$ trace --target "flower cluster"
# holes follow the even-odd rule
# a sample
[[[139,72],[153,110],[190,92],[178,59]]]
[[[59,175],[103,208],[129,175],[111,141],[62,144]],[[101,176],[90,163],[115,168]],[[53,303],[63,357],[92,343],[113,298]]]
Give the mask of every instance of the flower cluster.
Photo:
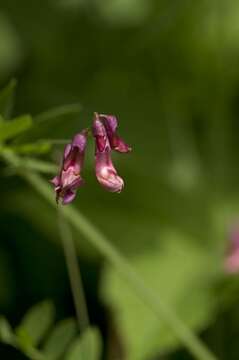
[[[98,182],[107,190],[111,192],[121,192],[124,186],[124,180],[118,175],[111,158],[111,154],[112,150],[123,153],[131,152],[131,148],[118,136],[117,132],[118,122],[116,117],[112,115],[107,115],[95,113],[93,121],[92,131],[95,141],[95,169]],[[64,152],[61,168],[59,174],[51,180],[55,190],[57,203],[61,200],[63,204],[67,204],[73,201],[76,195],[76,191],[84,182],[81,176],[81,173],[84,162],[84,158],[87,141],[87,138],[89,131],[85,129],[81,132],[75,135],[71,143],[66,146]]]

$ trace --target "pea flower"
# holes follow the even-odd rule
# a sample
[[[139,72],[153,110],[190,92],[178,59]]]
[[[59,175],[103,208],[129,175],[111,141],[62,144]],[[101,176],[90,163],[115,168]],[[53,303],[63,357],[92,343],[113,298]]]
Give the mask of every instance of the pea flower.
[[[239,272],[239,226],[235,226],[231,231],[229,241],[230,239],[230,242],[227,255],[226,257],[224,266],[227,273],[234,273]]]
[[[115,150],[119,152],[128,152],[132,149],[120,138],[116,132],[118,124],[116,117],[109,115],[100,115],[97,113],[95,113],[93,123],[92,132],[95,139],[96,146],[95,153],[95,160],[96,164],[95,167],[96,175],[97,179],[102,186],[107,190],[111,192],[121,192],[124,186],[124,182],[122,178],[118,175],[116,170],[112,162],[111,157],[111,151]]]
[[[76,191],[84,182],[81,176],[81,171],[83,166],[85,150],[86,146],[87,138],[87,131],[83,130],[82,132],[75,135],[71,143],[66,145],[64,152],[62,164],[61,169],[59,174],[51,180],[51,181],[55,188],[56,196],[56,200],[58,204],[60,198],[62,200],[62,204],[67,204],[73,201],[76,195]]]
[[[108,115],[100,114],[102,115],[95,114],[96,118],[98,115],[99,120],[102,122],[105,127],[110,144],[111,149],[112,149],[121,153],[127,153],[131,151],[131,147],[124,142],[123,139],[118,136],[117,132],[118,122],[116,117],[112,115]]]

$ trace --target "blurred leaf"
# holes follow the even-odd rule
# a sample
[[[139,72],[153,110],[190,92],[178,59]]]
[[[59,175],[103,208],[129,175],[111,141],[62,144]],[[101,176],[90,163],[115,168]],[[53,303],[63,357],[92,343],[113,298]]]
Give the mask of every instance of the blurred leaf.
[[[73,343],[66,357],[66,360],[99,360],[101,356],[101,340],[99,331],[95,328],[89,328]]]
[[[54,307],[52,303],[47,301],[38,304],[31,308],[26,314],[19,325],[16,330],[16,334],[17,334],[21,343],[27,344],[34,346],[38,345],[47,332],[51,326],[53,322],[54,318]]]
[[[54,6],[58,7],[63,10],[75,10],[79,8],[83,8],[88,5],[88,4],[87,0],[58,0],[57,2],[56,0]]]
[[[212,317],[214,303],[209,289],[209,285],[212,280],[212,276],[215,271],[216,265],[210,265],[210,254],[209,254],[191,241],[183,234],[173,231],[165,231],[159,238],[159,244],[155,244],[152,248],[139,255],[135,255],[131,260],[142,276],[146,284],[152,288],[155,292],[161,294],[162,299],[172,306],[184,322],[194,329],[202,329],[208,325]],[[155,354],[170,350],[179,345],[179,341],[163,322],[161,324],[148,307],[143,304],[139,298],[132,293],[126,283],[113,268],[107,267],[104,273],[102,284],[102,293],[105,302],[115,309],[115,314],[121,335],[128,355],[127,359],[137,359],[141,360],[155,356]]]
[[[21,61],[23,57],[22,48],[19,36],[16,30],[10,21],[10,20],[5,14],[1,12],[0,15],[0,81],[6,80],[6,79],[12,72],[16,70],[17,67]]]
[[[0,320],[0,340],[5,343],[10,344],[14,344],[15,338],[15,336],[11,327],[11,326],[5,317],[1,317]]]
[[[10,117],[13,104],[13,99],[16,86],[16,81],[15,79],[11,79],[8,84],[1,90],[0,95],[0,114],[6,119],[8,119]]]
[[[43,352],[46,356],[46,357],[50,359],[55,360],[59,359],[65,352],[67,348],[76,334],[77,332],[77,328],[76,321],[73,319],[67,319],[58,323],[48,338],[43,348]]]
[[[70,105],[65,105],[54,108],[47,111],[39,114],[36,117],[35,115],[35,120],[39,122],[39,123],[44,122],[50,120],[55,120],[60,117],[63,116],[71,114],[75,114],[79,113],[82,109],[82,106],[79,104],[68,104]]]
[[[199,164],[192,157],[186,156],[178,155],[178,158],[170,162],[168,166],[168,173],[166,172],[167,179],[170,184],[176,189],[182,191],[189,191],[193,189],[198,185],[203,183],[202,178],[201,170]]]
[[[15,162],[14,167],[10,168],[14,170],[14,169],[19,168],[27,170],[32,170],[49,174],[54,174],[57,172],[58,168],[55,164],[42,160],[38,160],[37,158],[31,157],[19,157]],[[9,159],[16,159],[15,155],[13,151],[7,147],[0,147],[0,154],[1,154]]]
[[[72,135],[72,130],[77,123],[77,128],[81,129],[80,128],[79,114],[82,109],[81,104],[73,104],[69,105],[66,105],[54,108],[35,116],[32,128],[27,132],[17,139],[18,142],[31,142],[38,139],[51,137],[51,139],[55,139],[59,138],[60,134],[64,134],[66,136]]]
[[[148,16],[151,5],[152,0],[98,0],[97,2],[101,15],[108,21],[112,24],[127,25],[131,25],[138,24],[145,20]]]
[[[32,119],[30,115],[23,115],[7,122],[0,123],[0,141],[5,141],[10,139],[29,129],[32,125]]]
[[[50,142],[44,141],[38,141],[40,142],[32,143],[28,143],[21,145],[19,145],[11,146],[11,150],[18,153],[19,154],[23,154],[27,155],[38,154],[36,155],[48,153],[51,149],[52,148],[52,144]]]
[[[49,174],[53,174],[57,172],[58,171],[58,167],[54,164],[50,162],[39,160],[34,158],[26,157],[23,161],[23,163],[24,167],[40,172],[46,173]]]

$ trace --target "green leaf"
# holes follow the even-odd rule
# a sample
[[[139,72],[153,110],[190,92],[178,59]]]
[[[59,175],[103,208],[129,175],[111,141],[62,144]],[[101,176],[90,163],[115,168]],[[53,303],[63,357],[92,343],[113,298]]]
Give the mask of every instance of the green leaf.
[[[58,171],[58,167],[54,164],[50,162],[36,159],[38,158],[30,157],[24,157],[20,158],[16,158],[18,159],[16,160],[13,168],[19,168],[22,170],[24,169],[36,171],[49,174],[54,174]],[[15,153],[10,149],[12,148],[5,147],[1,147],[0,145],[0,156],[1,154],[9,159],[15,159]]]
[[[34,346],[38,345],[47,332],[51,326],[53,322],[54,318],[54,307],[52,303],[47,301],[45,301],[36,305],[29,310],[24,317],[21,322],[19,326],[17,327],[16,332],[21,343],[29,345]]]
[[[15,336],[11,327],[11,326],[5,317],[1,317],[0,320],[0,340],[5,343],[13,345],[14,344]]]
[[[52,144],[50,142],[46,141],[38,141],[40,142],[32,143],[28,143],[20,145],[11,146],[11,150],[19,154],[28,155],[30,154],[33,155],[37,154],[36,155],[48,153],[51,149],[52,148]]]
[[[23,163],[22,165],[26,168],[40,172],[50,174],[54,174],[58,171],[58,167],[54,164],[50,162],[40,160],[33,158],[27,157],[23,159]]]
[[[100,13],[104,20],[112,24],[117,25],[123,26],[123,25],[127,26],[129,24],[132,26],[140,23],[145,20],[149,12],[150,8],[150,1],[146,0],[105,0],[97,1],[98,8]]]
[[[89,328],[73,343],[66,357],[66,360],[99,360],[101,355],[101,347],[102,349],[101,339],[99,331],[95,328]]]
[[[79,114],[82,108],[79,104],[73,104],[67,105],[51,109],[45,112],[35,116],[32,128],[21,136],[17,141],[22,143],[27,141],[31,142],[34,140],[45,138],[57,139],[62,137],[62,135],[68,137],[72,135],[78,128],[78,131],[81,127],[79,116]]]
[[[23,115],[21,116],[16,118],[10,121],[6,122],[1,122],[0,125],[0,141],[5,141],[10,139],[29,129],[32,125],[32,120],[31,116],[27,115]]]
[[[48,338],[43,348],[43,352],[46,356],[48,358],[52,360],[56,360],[60,358],[66,351],[67,348],[70,344],[77,332],[77,328],[76,321],[73,319],[65,319],[57,324],[55,328],[51,334]]]
[[[210,283],[217,267],[217,259],[212,263],[210,259],[213,255],[196,245],[196,242],[184,234],[175,230],[164,230],[151,250],[132,256],[131,261],[140,273],[145,283],[157,294],[162,294],[163,301],[168,303],[176,311],[179,316],[191,329],[202,329],[209,324],[215,302],[210,291]],[[179,345],[179,340],[171,330],[162,322],[158,321],[154,314],[138,297],[135,293],[131,292],[127,284],[112,267],[106,267],[102,280],[102,294],[105,302],[117,310],[115,315],[118,321],[119,330],[124,342],[129,359],[144,359],[154,357],[156,354],[171,350]]]
[[[0,84],[7,80],[18,69],[22,61],[24,56],[21,38],[19,31],[15,28],[14,22],[9,13],[8,15],[6,10],[5,12],[1,6],[0,19]]]
[[[0,114],[6,119],[8,119],[10,117],[12,109],[13,103],[14,94],[16,86],[16,81],[17,80],[13,79],[9,81],[9,82],[6,86],[6,87],[1,90],[0,95]]]

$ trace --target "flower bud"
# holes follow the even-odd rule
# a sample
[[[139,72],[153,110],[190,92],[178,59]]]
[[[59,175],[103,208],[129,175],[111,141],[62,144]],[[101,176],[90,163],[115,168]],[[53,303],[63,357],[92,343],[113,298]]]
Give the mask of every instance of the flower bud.
[[[108,137],[110,143],[111,149],[122,153],[126,153],[131,151],[131,147],[125,143],[123,139],[119,137],[117,133],[118,121],[116,117],[112,115],[107,115],[102,114],[98,115],[100,120],[101,120],[105,127]]]
[[[95,167],[96,175],[97,179],[102,186],[107,190],[111,192],[119,192],[123,189],[124,183],[122,178],[118,175],[116,170],[112,162],[111,157],[111,148],[107,132],[103,122],[99,118],[97,114],[94,120],[92,131],[95,138],[96,149],[95,150],[95,159],[96,163]]]
[[[51,181],[55,187],[56,196],[56,200],[58,204],[59,199],[62,199],[62,204],[67,204],[73,201],[76,195],[76,189],[83,184],[83,180],[81,177],[81,171],[83,166],[84,158],[86,143],[86,131],[83,130],[81,133],[75,135],[73,139],[71,144],[66,145],[63,158],[62,165],[59,175],[53,178]]]

